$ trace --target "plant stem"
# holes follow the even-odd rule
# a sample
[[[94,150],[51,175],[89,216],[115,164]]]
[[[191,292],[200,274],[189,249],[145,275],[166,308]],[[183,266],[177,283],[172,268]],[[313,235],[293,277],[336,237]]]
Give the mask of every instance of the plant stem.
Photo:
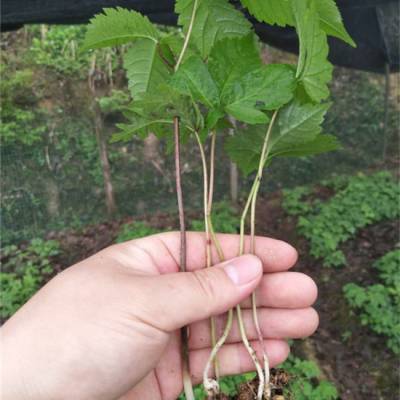
[[[255,180],[254,190],[252,195],[251,204],[250,229],[250,252],[255,255],[255,220],[256,202],[264,167],[267,160],[269,151],[268,146],[272,130],[278,111],[275,111],[271,119],[264,141],[257,173]],[[271,394],[269,365],[269,361],[264,343],[264,339],[260,328],[257,311],[257,304],[256,293],[252,292],[252,309],[253,319],[261,348],[264,365],[265,383],[264,395],[267,400],[271,399]]]
[[[259,380],[259,385],[257,395],[257,400],[262,400],[263,395],[264,391],[265,379],[264,373],[262,368],[257,357],[256,353],[250,344],[247,337],[244,323],[242,317],[241,309],[240,305],[237,305],[236,308],[237,315],[239,328],[242,340],[245,346],[245,347],[253,361],[254,362]],[[250,191],[249,195],[244,208],[242,214],[240,222],[240,233],[239,256],[244,255],[244,227],[247,214],[250,207],[253,196],[257,187],[257,180],[255,180]]]
[[[241,309],[240,305],[237,305],[236,308],[238,323],[242,340],[247,350],[255,365],[257,373],[259,380],[259,385],[257,393],[257,400],[262,400],[264,391],[264,386],[265,384],[264,379],[265,379],[264,375],[263,370],[260,364],[255,351],[252,347],[248,340],[245,327],[242,316]]]
[[[176,177],[176,181],[181,234],[181,271],[186,271],[186,234],[184,216],[183,199],[181,183],[180,152],[180,142],[179,121],[179,117],[174,117],[175,149]],[[181,330],[182,348],[182,376],[184,389],[186,400],[195,400],[190,374],[189,359],[188,336],[187,326]],[[193,27],[196,13],[198,0],[194,0],[194,5],[188,31],[185,37],[184,43],[176,64],[174,70],[177,71],[182,61],[188,45]]]
[[[246,217],[251,206],[251,227],[250,250],[254,255],[255,245],[255,237],[254,233],[255,227],[255,201],[259,188],[263,169],[268,156],[267,151],[269,139],[272,131],[273,124],[276,118],[277,112],[275,112],[272,118],[264,141],[257,173],[241,216],[240,225],[240,233],[239,256],[244,255],[244,234]],[[270,399],[269,372],[269,364],[267,355],[265,350],[264,343],[260,328],[257,314],[255,294],[253,292],[252,299],[253,317],[257,332],[263,354],[264,368],[265,372],[261,367],[258,359],[254,350],[251,346],[247,338],[244,324],[241,315],[241,309],[240,305],[236,306],[239,327],[243,342],[253,361],[256,367],[259,378],[259,386],[257,395],[257,399],[262,399],[264,394],[267,399]],[[268,381],[266,382],[267,377]]]
[[[208,175],[206,158],[203,145],[202,146],[201,140],[197,132],[195,132],[195,136],[197,141],[201,157],[203,170],[203,196],[204,218],[205,227],[206,245],[206,267],[210,268],[212,264],[211,253],[211,238],[209,225],[210,219],[210,214],[211,204],[209,204],[208,183]],[[216,330],[215,317],[210,317],[211,325],[211,343],[213,348],[215,347],[217,339],[216,338]],[[215,358],[214,367],[215,373],[217,380],[219,379],[218,362]]]
[[[208,196],[207,213],[209,217],[211,215],[213,200],[214,187],[215,165],[215,157],[216,137],[216,133],[212,131],[211,135],[211,139],[210,160],[210,164],[209,171],[210,171]]]
[[[180,229],[180,272],[186,272],[186,236],[185,219],[183,197],[181,181],[180,145],[180,139],[179,118],[174,116],[174,129],[175,151],[176,186],[179,215]],[[181,330],[182,356],[182,376],[185,395],[187,400],[195,400],[190,374],[189,361],[188,332],[188,328],[184,326]]]
[[[214,180],[215,170],[214,165],[215,151],[216,133],[212,131],[211,136],[210,163],[209,174],[209,179],[208,194],[207,203],[205,203],[205,223],[207,227],[207,244],[208,252],[207,254],[209,266],[211,266],[212,262],[211,247],[212,238],[211,234],[212,226],[211,216],[213,200],[214,184]],[[217,342],[216,319],[215,317],[211,317],[212,339],[212,349],[216,346]],[[218,358],[215,356],[214,363],[214,371],[217,383],[220,378]],[[205,156],[204,159],[205,174],[207,174],[206,161]],[[205,180],[205,185],[204,187],[207,191],[207,183]],[[205,200],[206,198],[207,192],[205,192]],[[215,234],[214,234],[213,238],[216,239]],[[204,150],[203,153],[204,156]]]
[[[205,220],[206,230],[207,249],[210,249],[207,253],[207,261],[211,262],[211,241],[215,246],[220,262],[224,261],[225,259],[222,248],[216,235],[213,228],[211,216],[213,199],[214,180],[215,170],[215,155],[216,133],[214,132],[211,138],[210,165],[209,177],[208,196],[207,193],[207,164],[204,149],[200,139],[197,133],[195,134],[199,147],[203,165],[204,187]],[[232,326],[233,316],[233,311],[232,309],[228,311],[227,321],[222,335],[217,342],[211,334],[212,342],[212,350],[205,368],[203,372],[203,385],[208,394],[212,398],[219,393],[219,386],[218,382],[219,376],[218,370],[217,355],[218,352],[225,342],[228,336]],[[208,377],[211,366],[214,360],[215,380]]]
[[[198,0],[195,0],[194,3],[190,21],[188,29],[182,49],[177,62],[175,66],[175,71],[177,71],[183,59],[184,54],[186,51],[189,42],[193,27],[196,13],[197,12],[197,8]]]

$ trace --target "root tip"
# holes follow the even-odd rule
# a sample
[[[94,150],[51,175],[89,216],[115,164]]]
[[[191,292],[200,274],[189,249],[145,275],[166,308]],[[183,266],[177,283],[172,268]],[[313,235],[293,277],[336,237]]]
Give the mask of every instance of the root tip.
[[[219,394],[220,393],[220,389],[219,385],[217,381],[213,379],[208,379],[203,382],[203,384],[208,396],[215,396]]]

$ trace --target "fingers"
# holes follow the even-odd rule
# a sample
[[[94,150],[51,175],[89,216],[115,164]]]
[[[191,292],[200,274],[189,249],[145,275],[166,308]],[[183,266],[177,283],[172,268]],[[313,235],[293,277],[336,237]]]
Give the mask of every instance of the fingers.
[[[312,308],[299,309],[295,310],[262,308],[258,310],[258,316],[260,325],[264,338],[269,339],[303,338],[312,335],[318,327],[319,319],[317,312]],[[193,323],[190,327],[189,345],[191,349],[199,349],[211,346],[210,331],[210,324],[208,320]],[[246,327],[247,336],[249,340],[253,340],[257,339],[257,335],[253,319],[251,310],[242,310],[243,319]],[[231,330],[226,343],[237,343],[241,341],[240,333],[235,315]],[[226,324],[226,316],[216,318],[218,337],[221,336]]]
[[[141,315],[143,319],[154,317],[154,323],[162,330],[171,331],[199,320],[225,312],[248,297],[255,289],[262,277],[262,266],[260,260],[252,255],[244,255],[212,268],[208,268],[192,272],[165,274],[149,278],[142,278],[144,286],[151,295],[151,301],[146,302],[146,315]]]
[[[263,307],[282,308],[294,309],[297,308],[305,308],[311,306],[317,300],[318,290],[316,284],[310,277],[302,273],[294,272],[278,272],[280,273],[266,274],[264,275],[256,291],[257,306]],[[251,308],[251,299],[249,298],[242,303],[242,308]]]
[[[113,251],[117,253],[119,259],[124,265],[136,267],[138,259],[138,249],[140,254],[148,258],[156,265],[160,273],[165,273],[178,272],[179,268],[180,248],[180,235],[177,231],[176,232],[163,233],[132,241],[127,242],[112,247]],[[256,254],[262,261],[265,272],[273,272],[289,270],[297,261],[297,252],[292,246],[282,241],[264,237],[256,237]],[[206,264],[206,242],[204,233],[196,232],[187,232],[187,270],[194,270],[204,268]],[[238,256],[239,242],[239,235],[219,234],[217,236],[220,242],[225,258],[230,259]],[[218,263],[219,261],[215,251],[213,245],[213,264]],[[249,248],[250,237],[246,235],[245,242],[245,250]]]
[[[254,365],[247,351],[242,343],[238,344],[230,344],[223,347],[218,354],[218,359],[221,376],[230,375],[243,373],[256,370]],[[194,384],[202,383],[202,374],[209,357],[211,349],[207,348],[205,349],[195,350],[190,352],[190,361],[192,380]],[[264,342],[271,367],[273,367],[283,362],[287,357],[289,353],[289,347],[285,341],[281,340],[265,340]],[[260,351],[260,344],[254,340],[251,344],[260,359],[263,357]]]

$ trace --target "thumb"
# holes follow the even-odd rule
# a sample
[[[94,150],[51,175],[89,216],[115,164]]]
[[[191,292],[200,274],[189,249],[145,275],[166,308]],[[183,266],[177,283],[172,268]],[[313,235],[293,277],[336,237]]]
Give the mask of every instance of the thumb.
[[[262,262],[254,255],[245,255],[212,267],[191,272],[167,274],[152,278],[152,302],[157,311],[157,321],[161,328],[167,331],[171,331],[205,318],[225,312],[239,303],[254,291],[261,279],[263,272]]]

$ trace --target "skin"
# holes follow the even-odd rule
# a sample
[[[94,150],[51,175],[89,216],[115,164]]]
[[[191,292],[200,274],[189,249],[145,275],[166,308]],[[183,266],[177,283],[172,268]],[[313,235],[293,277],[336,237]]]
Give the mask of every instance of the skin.
[[[203,233],[188,233],[188,272],[179,274],[179,233],[163,233],[110,247],[60,273],[43,288],[1,328],[3,369],[2,374],[2,400],[112,399],[173,400],[182,392],[179,328],[188,324],[190,328],[190,364],[193,382],[199,384],[210,350],[209,316],[216,315],[219,332],[223,329],[225,312],[241,301],[249,338],[257,351],[256,333],[252,322],[249,295],[257,288],[261,326],[272,367],[285,360],[289,352],[285,339],[306,337],[314,332],[318,325],[318,315],[311,307],[317,296],[316,284],[304,274],[288,271],[297,261],[297,253],[291,246],[281,241],[260,237],[256,237],[256,256],[248,255],[236,258],[239,240],[238,235],[218,235],[228,262],[204,270],[206,246]],[[222,375],[251,371],[254,367],[241,342],[238,327],[234,322],[233,330],[218,357]],[[213,262],[217,264],[217,256],[213,253]]]

